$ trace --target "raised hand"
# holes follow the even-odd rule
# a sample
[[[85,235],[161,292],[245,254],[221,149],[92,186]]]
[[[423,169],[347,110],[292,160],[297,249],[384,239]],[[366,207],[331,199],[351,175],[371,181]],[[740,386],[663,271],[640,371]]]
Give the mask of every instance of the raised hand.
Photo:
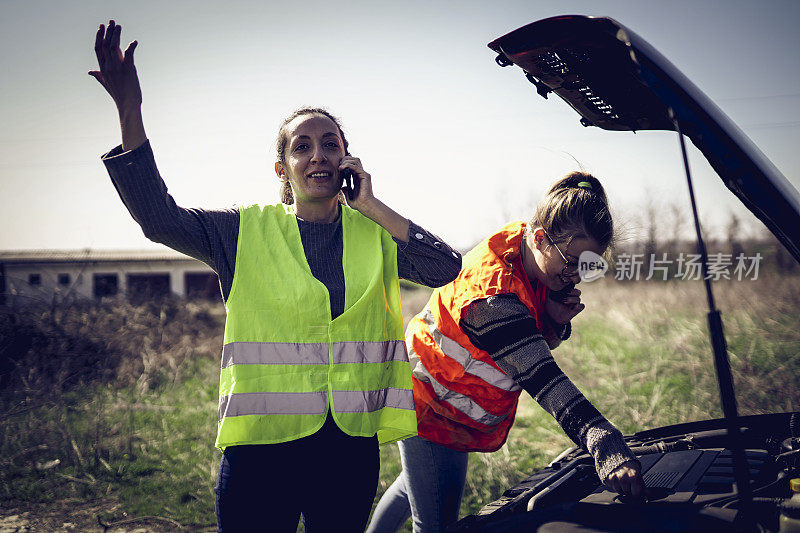
[[[96,34],[94,49],[98,60],[99,70],[89,71],[88,74],[94,77],[112,97],[117,107],[119,113],[122,132],[122,148],[129,151],[147,141],[141,116],[142,95],[138,77],[134,63],[134,51],[138,43],[134,41],[130,43],[124,53],[120,49],[121,26],[116,25],[115,20],[110,20],[107,30],[101,23]]]
[[[137,73],[134,63],[134,51],[138,43],[134,41],[130,43],[124,53],[120,49],[121,26],[117,25],[114,20],[109,20],[108,30],[101,24],[96,34],[94,49],[98,60],[99,71],[90,71],[89,75],[93,76],[106,90],[112,97],[119,108],[124,108],[141,105],[142,96]]]

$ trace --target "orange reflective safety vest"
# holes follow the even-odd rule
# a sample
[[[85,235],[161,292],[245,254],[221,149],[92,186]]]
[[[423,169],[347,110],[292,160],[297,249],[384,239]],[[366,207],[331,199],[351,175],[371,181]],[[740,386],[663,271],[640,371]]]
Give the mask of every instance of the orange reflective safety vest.
[[[521,252],[525,223],[515,222],[504,227],[464,256],[462,270],[454,281],[434,291],[425,309],[410,321],[406,335],[413,377],[413,388],[419,435],[429,440],[456,450],[489,452],[499,449],[505,441],[514,419],[521,387],[497,366],[488,353],[475,347],[459,326],[462,312],[470,302],[499,294],[514,293],[527,306],[541,331],[543,327],[542,319],[547,289],[537,281],[530,283],[522,267]]]

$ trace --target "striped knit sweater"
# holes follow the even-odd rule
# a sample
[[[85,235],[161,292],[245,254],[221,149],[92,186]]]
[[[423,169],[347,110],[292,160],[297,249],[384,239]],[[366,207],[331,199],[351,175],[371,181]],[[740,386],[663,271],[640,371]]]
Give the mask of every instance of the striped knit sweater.
[[[526,306],[513,294],[501,294],[472,302],[462,313],[460,327],[476,347],[486,351],[503,371],[511,377],[547,411],[554,417],[571,440],[589,452],[595,460],[598,474],[603,482],[611,472],[623,463],[636,458],[625,443],[620,432],[589,402],[559,367],[552,356],[551,349],[569,335],[569,328],[564,328],[558,338],[545,339]]]

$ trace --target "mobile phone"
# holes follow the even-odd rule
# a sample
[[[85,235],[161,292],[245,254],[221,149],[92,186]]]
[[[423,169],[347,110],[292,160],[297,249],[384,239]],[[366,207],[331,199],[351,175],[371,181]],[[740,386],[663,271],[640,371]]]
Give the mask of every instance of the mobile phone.
[[[357,193],[355,188],[353,172],[349,169],[339,170],[339,173],[342,178],[342,182],[343,184],[342,188],[344,191],[348,200],[352,201],[356,197]]]

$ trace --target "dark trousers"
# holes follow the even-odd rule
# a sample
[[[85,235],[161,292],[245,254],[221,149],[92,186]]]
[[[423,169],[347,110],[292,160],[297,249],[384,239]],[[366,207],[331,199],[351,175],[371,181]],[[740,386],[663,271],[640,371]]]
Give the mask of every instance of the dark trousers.
[[[306,533],[329,532],[361,532],[365,529],[376,491],[380,464],[377,437],[352,437],[342,432],[329,415],[323,427],[313,435],[285,443],[260,445],[230,446],[224,451],[215,488],[218,532],[226,533],[266,531],[295,533],[302,512]]]

